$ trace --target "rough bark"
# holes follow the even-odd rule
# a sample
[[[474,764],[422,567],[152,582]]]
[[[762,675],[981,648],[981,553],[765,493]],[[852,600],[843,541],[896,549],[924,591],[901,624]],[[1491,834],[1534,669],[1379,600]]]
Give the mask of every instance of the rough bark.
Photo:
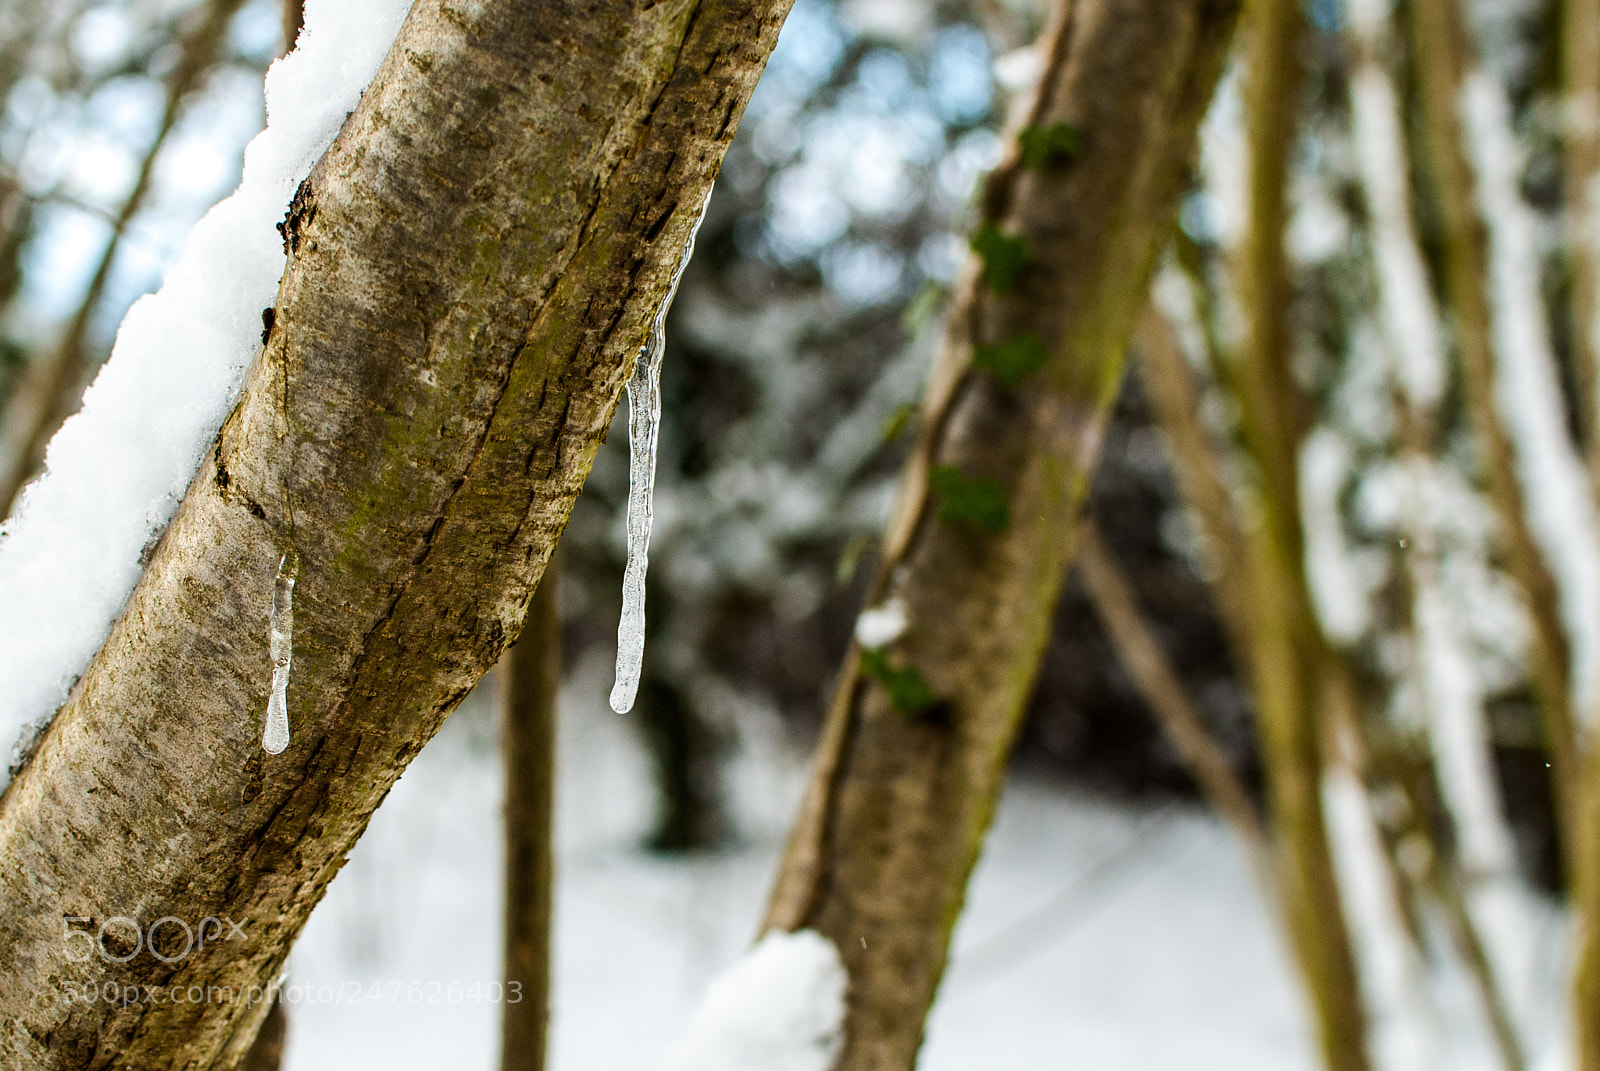
[[[501,1071],[544,1071],[546,1057],[549,1004],[553,870],[552,852],[557,699],[560,683],[560,626],[555,573],[550,568],[533,596],[520,637],[501,662],[501,745],[505,783],[505,979],[508,994],[501,1010]]]
[[[868,601],[898,596],[906,604],[909,628],[900,639],[865,662],[857,648],[848,655],[802,809],[782,864],[767,918],[769,928],[814,928],[834,940],[851,976],[840,1069],[898,1071],[912,1067],[969,877],[998,797],[1010,749],[1048,634],[1108,406],[1120,380],[1123,357],[1194,149],[1196,126],[1216,83],[1239,8],[1232,0],[1074,0],[1060,5],[1041,44],[1046,72],[1007,156],[986,185],[974,257],[958,290],[922,410],[922,425]],[[1075,142],[1074,151],[1053,154],[1048,147]]]
[[[521,629],[526,607],[613,414],[621,387],[788,7],[783,0],[666,0],[648,8],[619,3],[486,0],[469,6],[426,0],[414,6],[372,85],[298,195],[283,228],[291,255],[264,350],[109,639],[0,803],[0,1051],[7,1068],[224,1068],[236,1065],[268,1010],[237,995],[276,976],[290,944],[395,778]],[[144,951],[122,963],[64,957],[63,917],[87,917],[92,931],[116,916],[241,921],[248,936],[166,963]],[[277,561],[291,548],[299,557],[289,749],[273,758],[258,746],[269,678],[268,609]],[[236,998],[201,1004],[143,1001],[125,1007],[65,1002],[66,984],[230,987]],[[182,934],[168,924],[160,950],[171,958]],[[120,925],[104,941],[109,954],[123,954]]]

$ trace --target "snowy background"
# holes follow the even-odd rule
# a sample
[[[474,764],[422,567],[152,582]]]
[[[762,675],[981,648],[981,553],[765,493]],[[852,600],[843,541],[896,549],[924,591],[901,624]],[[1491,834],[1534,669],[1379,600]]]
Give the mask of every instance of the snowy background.
[[[662,1067],[709,981],[749,947],[805,772],[809,744],[857,611],[950,280],[962,258],[974,185],[999,154],[998,123],[1025,77],[1043,5],[1025,0],[966,6],[895,0],[799,0],[729,155],[670,324],[647,648],[639,707],[625,719],[606,710],[622,564],[627,435],[614,428],[563,541],[561,586],[569,674],[562,701],[553,1065],[558,1070]],[[925,1045],[923,1068],[1292,1071],[1315,1063],[1299,986],[1234,840],[1203,808],[1075,584],[1064,597],[1012,780],[975,879]],[[1290,245],[1316,315],[1337,327],[1303,363],[1320,424],[1303,456],[1314,585],[1328,633],[1351,649],[1398,728],[1418,725],[1411,628],[1394,584],[1415,488],[1396,454],[1394,385],[1386,378],[1382,332],[1421,330],[1439,344],[1422,263],[1384,266],[1410,237],[1350,206],[1405,172],[1378,68],[1363,67],[1353,137],[1343,109],[1339,4],[1311,5],[1324,46],[1310,76],[1326,89],[1298,158]],[[500,793],[490,682],[464,705],[396,786],[297,945],[289,967],[289,1071],[363,1066],[493,1068],[499,1012],[485,992],[500,977]],[[35,51],[0,74],[0,403],[8,400],[78,306],[153,135],[173,48],[200,0],[76,0],[0,8],[0,45],[33,32]],[[1430,495],[1446,557],[1442,587],[1463,634],[1451,653],[1474,714],[1487,707],[1493,740],[1476,739],[1477,797],[1508,813],[1494,864],[1526,926],[1531,1039],[1559,1035],[1566,929],[1542,892],[1556,887],[1546,775],[1521,655],[1526,623],[1491,557],[1493,523],[1473,482],[1470,441],[1452,424]],[[1209,600],[1206,556],[1172,483],[1166,443],[1130,378],[1095,481],[1094,509],[1208,727],[1252,789],[1258,772],[1249,707]],[[262,73],[281,47],[278,0],[250,0],[157,157],[155,187],[123,234],[88,340],[100,360],[128,306],[174,267],[191,224],[238,182],[244,145],[262,126]],[[1539,103],[1537,24],[1520,1],[1474,4],[1491,71],[1513,94],[1479,83],[1477,116],[1500,264],[1498,304],[1514,313],[1502,351],[1550,355],[1571,340],[1542,334],[1538,272],[1559,256],[1548,101]],[[1375,1000],[1373,1043],[1387,1069],[1494,1067],[1478,1007],[1436,918],[1424,918],[1420,959],[1386,960],[1394,944],[1362,950]],[[1542,538],[1556,531],[1571,631],[1580,638],[1579,696],[1600,688],[1593,522],[1553,417],[1523,430],[1534,489]],[[1225,92],[1207,127],[1208,173],[1181,208],[1184,240],[1217,257],[1237,235],[1238,102]],[[81,655],[121,598],[101,590],[98,614],[73,622]],[[1514,385],[1541,413],[1559,405],[1554,375]],[[1352,783],[1343,798],[1359,835],[1379,812]],[[0,621],[41,644],[32,616],[13,602]],[[1372,311],[1371,265],[1402,309]],[[1212,390],[1206,419],[1225,435],[1230,400]],[[131,581],[144,527],[123,540],[122,580]],[[1354,3],[1368,34],[1382,34],[1383,4]],[[280,207],[261,201],[256,222],[266,242]],[[0,671],[35,676],[33,660],[12,658]]]
[[[926,1070],[1081,1068],[1099,1071],[1296,1071],[1316,1066],[1297,982],[1233,838],[1215,819],[1190,803],[1116,804],[1044,777],[1013,778],[976,875],[919,1065]],[[803,756],[778,723],[751,718],[732,766],[739,834],[722,850],[673,858],[642,849],[654,806],[649,764],[635,734],[603,703],[610,667],[597,661],[575,675],[562,695],[552,1065],[555,1071],[660,1069],[710,978],[749,948],[802,779]],[[449,983],[487,983],[500,977],[500,790],[490,680],[456,714],[397,784],[296,946],[286,985],[292,1004],[285,1071],[328,1071],[351,1067],[491,1069],[497,1060],[498,1010],[488,1002],[449,1004]],[[1471,1010],[1473,995],[1459,977],[1440,984],[1434,1022],[1437,1066],[1463,1070],[1496,1066]],[[1559,961],[1560,925],[1549,918],[1543,935],[1548,965]],[[377,982],[382,1001],[350,1004],[353,992],[370,993]],[[405,995],[412,982],[424,983],[416,1004]]]
[[[931,1071],[1054,1067],[1130,1071],[1291,1071],[1314,1067],[1295,981],[1231,836],[1210,817],[1189,805],[1118,806],[1040,779],[1020,778],[1007,794],[970,895],[920,1066]],[[670,859],[640,848],[653,816],[649,766],[634,734],[603,704],[609,667],[597,664],[569,684],[562,702],[552,1066],[557,1071],[659,1068],[710,978],[740,955],[753,939],[803,772],[799,752],[776,724],[753,725],[734,765],[739,835],[723,850]],[[292,1003],[286,1071],[363,1067],[491,1069],[497,1060],[498,1010],[490,1003],[427,1004],[406,999],[409,983],[489,982],[500,977],[500,786],[490,697],[480,689],[399,781],[296,946],[286,986]],[[367,993],[379,981],[383,1003],[348,1003],[354,989]],[[346,1003],[314,1003],[325,986]]]

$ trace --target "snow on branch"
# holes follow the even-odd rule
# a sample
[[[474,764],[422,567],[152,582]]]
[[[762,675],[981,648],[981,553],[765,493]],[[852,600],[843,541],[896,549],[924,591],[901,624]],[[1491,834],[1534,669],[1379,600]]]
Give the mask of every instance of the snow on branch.
[[[268,124],[247,148],[240,187],[198,221],[159,291],[134,303],[119,329],[111,357],[85,395],[82,410],[64,425],[49,445],[44,474],[27,487],[0,535],[0,717],[0,747],[20,747],[48,722],[103,641],[141,574],[143,551],[164,530],[242,385],[246,370],[260,350],[263,310],[272,307],[286,261],[277,229],[298,186],[335,137],[384,57],[409,7],[407,0],[308,0],[298,48],[269,69],[265,85]]]
[[[1570,438],[1539,287],[1540,265],[1536,242],[1538,221],[1517,188],[1524,154],[1515,139],[1504,89],[1488,75],[1478,70],[1467,77],[1459,104],[1478,181],[1480,207],[1488,227],[1490,263],[1488,288],[1493,315],[1497,402],[1516,450],[1519,473],[1527,500],[1529,523],[1561,591],[1561,608],[1571,646],[1573,700],[1581,717],[1592,717],[1600,692],[1600,537],[1588,481]]]

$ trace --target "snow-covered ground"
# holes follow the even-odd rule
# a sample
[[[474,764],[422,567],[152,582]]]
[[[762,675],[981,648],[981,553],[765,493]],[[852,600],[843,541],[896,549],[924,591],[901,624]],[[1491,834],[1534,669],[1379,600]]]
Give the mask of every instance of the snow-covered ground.
[[[1010,786],[974,883],[920,1065],[927,1071],[1056,1067],[1119,1071],[1290,1071],[1315,1066],[1291,970],[1240,856],[1226,831],[1198,809],[1115,805],[1021,777]],[[603,708],[607,667],[595,666],[564,696],[559,809],[559,879],[552,1066],[556,1071],[649,1071],[660,1068],[710,978],[745,950],[753,936],[804,764],[771,733],[748,728],[735,789],[745,836],[736,848],[701,858],[665,861],[637,849],[650,812],[645,760],[625,721]],[[464,706],[400,781],[312,920],[292,957],[288,1071],[333,1071],[353,1067],[488,1070],[496,1065],[498,1007],[486,998],[499,973],[499,785],[490,704],[482,692]],[[1446,1016],[1442,1035],[1481,1052],[1480,1042]],[[1443,1066],[1478,1066],[1455,1051]]]

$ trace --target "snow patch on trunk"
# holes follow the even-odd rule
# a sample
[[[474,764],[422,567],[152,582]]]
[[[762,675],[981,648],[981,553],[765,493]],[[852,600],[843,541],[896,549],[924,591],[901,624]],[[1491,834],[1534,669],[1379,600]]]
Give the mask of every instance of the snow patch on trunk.
[[[1399,912],[1390,870],[1364,787],[1349,767],[1339,766],[1323,774],[1322,795],[1335,857],[1338,880],[1361,966],[1363,996],[1372,1022],[1372,1043],[1379,1067],[1415,1069],[1419,1071],[1440,1066],[1436,1016],[1426,994],[1426,968]]]
[[[879,605],[863,611],[858,617],[854,631],[856,641],[864,648],[871,650],[880,649],[898,640],[908,629],[907,609],[902,599],[892,598]]]
[[[847,974],[833,942],[812,930],[793,932],[770,931],[748,953],[712,981],[668,1064],[674,1071],[828,1071],[837,1056],[842,1039]]]
[[[64,425],[48,447],[44,474],[27,487],[0,535],[0,716],[0,748],[19,744],[47,724],[102,643],[142,572],[141,553],[166,526],[259,352],[262,310],[273,305],[286,260],[276,229],[297,187],[333,140],[382,61],[409,7],[407,0],[308,0],[297,50],[272,65],[265,80],[268,126],[247,146],[241,185],[197,222],[160,290],[135,302],[121,325],[111,357],[85,395],[81,411]]]

